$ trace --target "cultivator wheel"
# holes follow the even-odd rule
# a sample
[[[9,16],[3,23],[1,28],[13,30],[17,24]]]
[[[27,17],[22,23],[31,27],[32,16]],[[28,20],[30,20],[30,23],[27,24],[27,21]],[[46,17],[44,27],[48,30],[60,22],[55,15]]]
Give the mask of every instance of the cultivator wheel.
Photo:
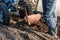
[[[43,18],[38,22],[37,27],[38,29],[43,32],[47,32],[48,31],[48,27],[47,26],[44,22],[44,19]]]

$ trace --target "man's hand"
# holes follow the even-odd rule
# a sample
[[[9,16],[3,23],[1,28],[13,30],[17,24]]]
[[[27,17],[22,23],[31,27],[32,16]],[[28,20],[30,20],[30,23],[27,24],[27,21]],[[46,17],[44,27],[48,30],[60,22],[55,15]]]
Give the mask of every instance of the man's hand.
[[[31,15],[27,16],[27,19],[25,16],[25,21],[28,22],[28,25],[35,24],[39,23],[38,22],[41,18],[41,14],[33,14],[35,15]]]

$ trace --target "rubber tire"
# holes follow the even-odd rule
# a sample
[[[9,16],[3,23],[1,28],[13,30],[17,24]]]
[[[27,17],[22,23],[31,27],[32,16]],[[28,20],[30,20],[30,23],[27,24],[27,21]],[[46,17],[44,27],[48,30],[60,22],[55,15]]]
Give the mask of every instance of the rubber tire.
[[[7,7],[5,3],[1,2],[0,5],[0,9],[3,13],[3,21],[4,19],[3,23],[7,25],[9,24],[10,20],[9,12]]]

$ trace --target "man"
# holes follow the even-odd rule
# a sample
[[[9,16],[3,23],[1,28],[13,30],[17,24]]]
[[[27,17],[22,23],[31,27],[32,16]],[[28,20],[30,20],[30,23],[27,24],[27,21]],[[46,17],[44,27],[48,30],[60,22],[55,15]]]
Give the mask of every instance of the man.
[[[56,28],[57,30],[56,26],[57,20],[56,7],[56,0],[42,0],[43,7],[44,15],[43,13],[45,21],[49,29],[47,33],[55,36],[56,38],[57,36],[57,32]]]

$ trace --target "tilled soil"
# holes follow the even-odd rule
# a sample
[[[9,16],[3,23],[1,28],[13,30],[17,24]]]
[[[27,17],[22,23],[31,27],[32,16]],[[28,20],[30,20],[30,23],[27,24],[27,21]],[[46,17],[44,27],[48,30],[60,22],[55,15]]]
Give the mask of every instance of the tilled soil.
[[[41,30],[37,28],[32,26],[27,25],[24,21],[20,21],[22,22],[18,22],[14,24],[12,24],[8,26],[1,24],[0,25],[0,40],[60,40],[60,39],[56,38],[53,36],[40,31]],[[60,37],[60,28],[59,30],[60,26],[59,28],[60,24],[60,18],[58,18],[58,26],[57,24],[58,28],[58,34]],[[41,23],[40,22],[40,24],[41,24]]]
[[[46,34],[42,32],[30,29],[29,30],[30,25],[28,28],[28,25],[26,29],[25,25],[20,25],[20,23],[16,23],[18,24],[12,24],[14,25],[7,26],[0,24],[0,40],[59,40],[57,39],[53,36],[48,34]],[[18,26],[17,27],[17,25],[18,25]]]

